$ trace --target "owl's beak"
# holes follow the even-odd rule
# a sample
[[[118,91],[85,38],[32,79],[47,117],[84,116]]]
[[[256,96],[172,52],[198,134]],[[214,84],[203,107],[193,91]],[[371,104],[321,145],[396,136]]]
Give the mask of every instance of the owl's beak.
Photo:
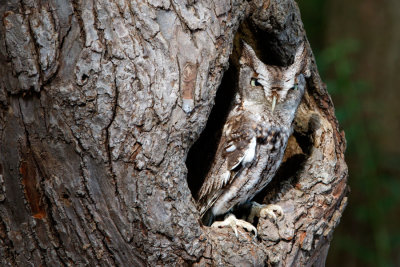
[[[272,104],[272,113],[274,110],[276,105],[277,97],[276,95],[273,95]]]

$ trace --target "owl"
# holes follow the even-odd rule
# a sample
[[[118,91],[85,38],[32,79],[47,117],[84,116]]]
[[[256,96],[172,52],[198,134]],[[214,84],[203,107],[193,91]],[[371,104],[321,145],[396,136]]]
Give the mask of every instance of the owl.
[[[231,226],[237,235],[236,224],[256,233],[255,227],[243,220],[236,219],[233,214],[229,214],[235,206],[243,204],[249,201],[271,181],[281,163],[289,137],[292,133],[292,126],[295,115],[304,93],[305,87],[305,78],[301,72],[304,67],[306,58],[306,50],[303,43],[296,51],[294,63],[287,67],[280,67],[265,64],[258,59],[253,49],[247,44],[243,42],[242,54],[239,61],[240,66],[237,99],[236,103],[228,115],[213,163],[198,194],[198,207],[202,218],[203,224],[209,226],[217,216],[226,214],[230,215],[222,222],[216,222],[211,226]],[[253,204],[257,216],[274,215],[273,211],[281,213],[281,207],[274,205],[263,205]]]

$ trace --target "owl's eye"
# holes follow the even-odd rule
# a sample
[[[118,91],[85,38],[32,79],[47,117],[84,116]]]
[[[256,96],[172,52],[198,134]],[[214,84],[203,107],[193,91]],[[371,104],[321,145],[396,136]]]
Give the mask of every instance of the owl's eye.
[[[256,78],[251,78],[251,83],[250,81],[251,86],[255,87],[256,86],[261,86],[261,85]]]
[[[290,89],[294,90],[298,90],[298,84],[296,84]]]

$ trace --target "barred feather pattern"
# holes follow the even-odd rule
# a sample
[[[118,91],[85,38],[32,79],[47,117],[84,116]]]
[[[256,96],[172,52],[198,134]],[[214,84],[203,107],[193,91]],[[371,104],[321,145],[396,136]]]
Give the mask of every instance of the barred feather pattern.
[[[285,127],[285,125],[268,122],[268,118],[248,111],[244,111],[243,108],[236,108],[229,117],[226,126],[227,129],[221,138],[216,154],[216,158],[206,179],[199,193],[199,202],[200,212],[202,217],[208,209],[213,208],[212,213],[218,215],[226,213],[237,204],[243,203],[252,198],[270,182],[274,175],[282,160],[288,139],[291,133],[291,127]],[[251,162],[243,164],[242,159],[252,140],[256,140],[254,159]],[[237,148],[233,151],[227,153],[226,148],[233,145]],[[221,177],[226,177],[226,173],[230,174],[228,178],[221,179]]]

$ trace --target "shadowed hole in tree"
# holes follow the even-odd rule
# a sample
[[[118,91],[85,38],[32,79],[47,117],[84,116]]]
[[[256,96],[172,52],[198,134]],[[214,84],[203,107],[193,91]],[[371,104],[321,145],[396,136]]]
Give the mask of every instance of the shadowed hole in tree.
[[[222,130],[231,107],[236,92],[237,72],[231,63],[229,69],[225,72],[219,88],[216,95],[215,104],[210,114],[205,128],[196,142],[192,146],[189,151],[186,162],[186,165],[188,169],[188,174],[187,176],[188,184],[193,196],[197,199],[197,194],[210,168],[214,158],[222,132]]]
[[[276,46],[271,46],[272,49],[268,49],[269,45],[260,45],[266,43],[277,43],[272,40],[264,40],[272,36],[261,34],[262,40],[258,40],[252,33],[252,30],[248,23],[243,23],[235,37],[234,46],[231,57],[229,69],[225,72],[220,86],[215,99],[215,104],[211,112],[205,128],[198,139],[193,145],[189,151],[186,162],[188,170],[187,178],[189,187],[194,198],[197,199],[199,191],[212,165],[225,122],[233,104],[237,88],[238,78],[238,60],[241,54],[241,40],[245,40],[253,46],[259,48],[263,58],[269,58],[267,64],[285,65],[294,63],[288,58],[284,59],[283,56],[287,53],[275,51]],[[264,203],[269,204],[270,196],[275,195],[284,190],[282,182],[288,180],[295,185],[296,181],[295,177],[297,172],[302,169],[311,149],[313,141],[311,137],[314,130],[310,130],[306,133],[295,132],[288,145],[284,160],[276,175],[270,184],[256,195],[253,199],[259,203]],[[244,210],[240,208],[233,212],[239,217],[249,210],[246,206]],[[223,219],[223,214],[221,218],[215,219]]]
[[[81,77],[81,81],[84,82],[90,77],[86,74],[83,74]]]
[[[198,192],[213,162],[224,123],[231,108],[234,98],[237,79],[235,67],[231,67],[225,73],[217,93],[214,106],[209,117],[207,124],[204,130],[197,141],[193,145],[189,151],[186,163],[188,170],[187,178],[189,187],[193,196],[197,199]],[[306,133],[295,131],[289,142],[285,153],[285,157],[273,180],[259,193],[252,199],[259,203],[269,203],[268,199],[272,199],[272,196],[283,191],[283,182],[291,179],[290,183],[294,185],[298,182],[295,177],[297,172],[302,169],[311,151],[313,144],[312,138],[315,128],[311,123],[309,129]],[[235,211],[239,217],[244,213],[243,209],[239,209]],[[245,206],[246,211],[249,207]]]

